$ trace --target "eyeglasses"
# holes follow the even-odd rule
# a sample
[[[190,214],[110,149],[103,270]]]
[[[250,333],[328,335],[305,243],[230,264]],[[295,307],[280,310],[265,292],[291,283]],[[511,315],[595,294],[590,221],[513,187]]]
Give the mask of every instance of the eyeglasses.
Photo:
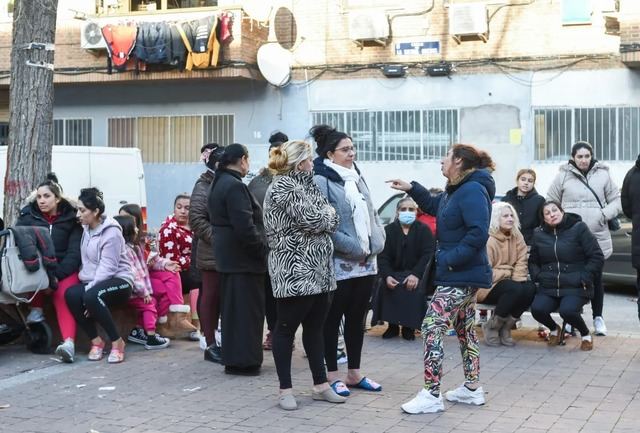
[[[355,154],[356,150],[355,147],[351,146],[348,147],[336,148],[335,151],[340,151],[345,153],[354,152]]]

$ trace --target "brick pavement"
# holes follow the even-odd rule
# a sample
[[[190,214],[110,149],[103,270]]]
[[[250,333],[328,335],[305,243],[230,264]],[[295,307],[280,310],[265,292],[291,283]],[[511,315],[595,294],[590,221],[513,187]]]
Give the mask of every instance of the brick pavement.
[[[106,361],[94,363],[81,359],[73,365],[58,364],[48,356],[29,355],[20,346],[0,347],[0,404],[9,403],[12,407],[0,410],[0,432],[59,432],[72,433],[143,432],[200,433],[216,431],[233,432],[371,432],[591,432],[640,432],[640,339],[637,335],[596,338],[594,351],[589,353],[578,351],[579,339],[571,338],[566,347],[549,348],[541,341],[521,340],[516,348],[481,348],[481,376],[488,403],[482,407],[447,404],[445,413],[412,416],[403,414],[399,405],[416,394],[421,384],[421,343],[397,339],[383,341],[379,335],[383,329],[375,328],[366,335],[363,371],[384,385],[383,393],[354,392],[345,405],[336,405],[312,401],[310,397],[311,379],[300,346],[294,353],[293,386],[302,408],[293,412],[282,411],[276,405],[277,381],[272,356],[266,351],[262,375],[254,378],[226,376],[221,366],[202,361],[202,353],[193,342],[179,341],[168,350],[152,352],[130,344],[125,364],[109,366]],[[463,380],[459,351],[455,337],[447,337],[443,389],[458,385]]]

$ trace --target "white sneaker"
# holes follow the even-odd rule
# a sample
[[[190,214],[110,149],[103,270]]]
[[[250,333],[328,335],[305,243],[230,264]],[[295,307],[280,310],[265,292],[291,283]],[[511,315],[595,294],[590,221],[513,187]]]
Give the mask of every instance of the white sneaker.
[[[204,335],[201,335],[199,339],[199,347],[203,352],[208,347],[207,344],[206,339]]]
[[[63,362],[68,363],[74,363],[75,348],[73,340],[67,339],[62,344],[58,345],[54,353],[61,358]]]
[[[192,341],[199,342],[200,340],[201,334],[199,330],[194,330],[196,331],[192,331],[189,335],[189,340]]]
[[[606,336],[607,334],[607,329],[604,320],[601,316],[596,316],[594,320],[595,335],[600,336]]]
[[[401,407],[403,411],[409,414],[433,413],[437,412],[444,411],[444,406],[442,396],[437,397],[433,396],[430,392],[423,388],[417,394],[413,399],[403,404]]]
[[[26,319],[27,324],[28,323],[34,323],[43,322],[45,319],[43,312],[43,310],[39,308],[32,308],[29,313]]]
[[[448,401],[476,405],[481,405],[485,404],[484,392],[481,386],[474,391],[472,391],[463,385],[462,385],[457,388],[446,392],[445,397]]]

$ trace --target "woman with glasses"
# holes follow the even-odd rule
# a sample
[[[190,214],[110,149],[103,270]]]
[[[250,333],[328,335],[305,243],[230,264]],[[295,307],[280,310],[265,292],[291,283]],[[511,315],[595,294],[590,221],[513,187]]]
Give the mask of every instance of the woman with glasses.
[[[342,396],[350,395],[349,386],[371,391],[381,391],[382,386],[360,373],[360,364],[364,333],[363,322],[369,307],[369,301],[377,271],[377,255],[383,250],[385,234],[372,203],[369,190],[354,162],[355,149],[351,139],[347,134],[327,125],[316,125],[309,132],[317,144],[316,153],[320,156],[314,160],[314,181],[340,216],[340,223],[336,232],[332,234],[334,249],[333,256],[337,286],[324,327],[325,353],[329,381],[335,392]],[[348,357],[348,372],[344,380],[339,376],[336,357],[339,325],[343,316],[345,317],[344,336]]]
[[[402,338],[411,341],[415,339],[415,329],[419,327],[424,316],[425,295],[424,284],[420,284],[428,264],[434,252],[435,244],[434,238],[428,226],[416,220],[418,208],[414,200],[409,196],[398,201],[395,221],[385,227],[386,239],[384,249],[379,256],[379,272],[381,288],[380,293],[381,306],[380,311],[381,319],[389,322],[388,328],[383,334],[382,338],[386,339],[397,337],[400,333],[400,325],[402,325]]]

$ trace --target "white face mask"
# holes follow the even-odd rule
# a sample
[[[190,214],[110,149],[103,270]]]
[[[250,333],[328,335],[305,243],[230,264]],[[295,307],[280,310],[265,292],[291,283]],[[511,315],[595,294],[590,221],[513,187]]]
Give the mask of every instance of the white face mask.
[[[416,213],[411,211],[400,211],[398,215],[398,219],[401,224],[405,225],[409,225],[413,223],[415,221],[416,217]]]

